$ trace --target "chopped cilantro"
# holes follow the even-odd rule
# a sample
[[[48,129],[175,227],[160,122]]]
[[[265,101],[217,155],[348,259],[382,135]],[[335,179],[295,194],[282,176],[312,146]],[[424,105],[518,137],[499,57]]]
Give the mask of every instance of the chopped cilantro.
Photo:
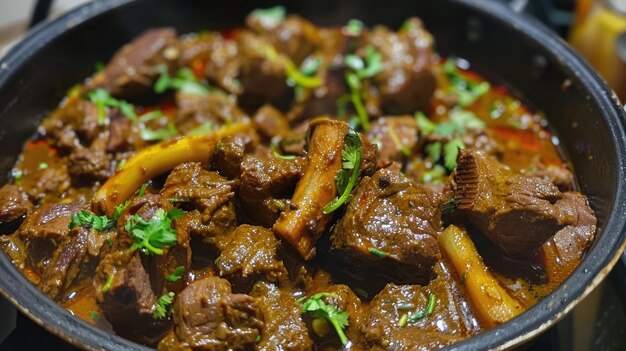
[[[104,293],[107,293],[110,289],[114,279],[114,274],[110,274],[112,275],[108,276],[106,281],[101,290],[103,294]]]
[[[472,104],[480,97],[487,93],[490,89],[489,83],[485,81],[478,83],[465,78],[458,70],[455,58],[448,58],[443,66],[443,71],[450,82],[450,92],[457,97],[459,106],[466,107]]]
[[[49,168],[49,164],[46,162],[40,162],[38,165],[38,169],[40,170],[44,170],[48,168]]]
[[[361,34],[363,30],[364,26],[363,22],[357,19],[350,19],[345,27],[346,30],[348,34],[355,36],[357,36]]]
[[[100,315],[97,312],[93,311],[89,311],[89,316],[92,321],[96,322],[100,319]]]
[[[174,77],[171,76],[165,67],[161,69],[161,74],[154,86],[154,91],[159,94],[163,93],[170,89],[179,91],[183,93],[194,95],[201,95],[206,96],[210,92],[209,88],[200,83],[191,70],[185,67],[180,69]]]
[[[158,119],[164,117],[164,116],[161,110],[153,110],[153,111],[143,114],[140,116],[139,117],[139,121],[144,123],[149,121],[151,120]]]
[[[347,344],[348,340],[343,330],[349,325],[349,313],[331,305],[327,305],[322,299],[324,297],[337,298],[337,295],[330,293],[319,293],[314,295],[305,301],[305,298],[301,298],[296,301],[302,304],[302,314],[310,313],[313,318],[323,318],[329,321],[333,326],[343,345]]]
[[[130,200],[126,200],[126,201],[114,207],[114,213],[112,218],[115,222],[116,221],[120,218],[122,212],[129,206],[130,202]]]
[[[388,253],[375,248],[370,248],[369,251],[371,254],[380,258],[385,258],[389,255]]]
[[[185,134],[189,136],[205,135],[213,131],[213,123],[209,121],[206,122],[194,128],[188,132]]]
[[[459,138],[455,138],[446,143],[443,147],[444,159],[444,165],[447,169],[451,171],[455,169],[457,165],[456,158],[457,160],[458,153],[460,149],[464,148],[464,143]]]
[[[148,141],[158,141],[174,137],[179,133],[173,123],[168,123],[166,128],[155,130],[150,129],[145,127],[140,130],[140,135],[143,140]]]
[[[178,209],[172,209],[166,213],[164,209],[160,208],[155,213],[153,217],[148,222],[140,216],[136,214],[129,218],[124,227],[125,229],[136,242],[131,246],[131,252],[138,249],[143,253],[149,255],[153,254],[160,255],[164,254],[164,248],[170,247],[177,244],[177,236],[176,232],[172,227],[172,220],[181,216],[185,212]]]
[[[185,271],[185,267],[183,266],[179,266],[175,268],[173,272],[166,277],[167,281],[172,282],[176,282],[181,279]]]
[[[418,321],[418,320],[428,316],[433,313],[436,301],[435,296],[434,294],[430,293],[429,295],[427,308],[425,309],[412,314],[408,318],[410,322],[414,322]]]
[[[360,138],[357,132],[352,129],[351,128],[344,138],[344,147],[342,151],[342,167],[338,172],[336,179],[336,186],[339,196],[334,199],[324,207],[323,211],[325,214],[329,214],[339,208],[349,197],[359,178],[362,155],[362,146]]]
[[[168,314],[173,303],[175,294],[173,292],[169,292],[159,297],[154,307],[153,318],[158,320],[165,318]]]
[[[148,188],[148,183],[143,183],[138,191],[138,197],[143,197],[145,194],[147,186]]]
[[[261,23],[262,26],[271,29],[276,27],[285,20],[286,11],[283,6],[276,6],[271,8],[263,9],[256,9],[250,13],[250,17],[251,16]]]
[[[114,222],[110,220],[104,215],[99,216],[90,211],[86,210],[83,210],[78,213],[72,215],[69,225],[69,228],[72,229],[76,227],[81,226],[88,228],[92,228],[98,231],[105,231],[109,229],[113,226]]]
[[[132,121],[137,123],[138,118],[134,110],[134,106],[126,101],[117,99],[111,96],[108,91],[100,88],[90,92],[87,96],[88,100],[95,104],[98,110],[99,121],[99,125],[103,125],[105,121],[106,117],[105,107],[114,108],[119,108],[123,115],[124,115]]]

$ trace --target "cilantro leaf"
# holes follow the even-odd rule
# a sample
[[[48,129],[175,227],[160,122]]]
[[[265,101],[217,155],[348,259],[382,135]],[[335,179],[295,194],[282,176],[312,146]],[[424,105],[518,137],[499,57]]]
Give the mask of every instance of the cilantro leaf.
[[[158,320],[165,318],[168,314],[173,303],[175,294],[173,292],[169,292],[159,297],[159,298],[154,306],[153,318]]]
[[[274,28],[284,21],[286,13],[285,7],[281,6],[276,6],[271,8],[263,9],[256,9],[250,13],[250,17],[251,16],[261,23],[262,26],[268,28]]]
[[[456,161],[458,154],[459,150],[465,147],[465,146],[461,139],[455,138],[446,143],[443,147],[444,159],[444,165],[447,169],[451,171],[455,169],[457,165]]]
[[[109,220],[105,215],[100,216],[96,215],[92,212],[87,210],[83,210],[78,213],[72,215],[70,221],[69,226],[70,230],[76,227],[81,226],[88,228],[92,228],[98,231],[105,231],[111,228],[114,222]]]
[[[206,96],[210,92],[209,88],[200,83],[193,73],[189,68],[185,67],[180,69],[174,77],[171,76],[165,67],[161,69],[161,74],[154,86],[154,91],[159,94],[163,93],[168,90],[177,90],[184,93],[192,95],[201,95]]]
[[[429,120],[423,112],[419,111],[415,113],[415,115],[416,123],[418,128],[423,135],[427,135],[431,134],[435,131],[436,127],[436,124]]]
[[[302,66],[299,68],[288,58],[285,57],[285,73],[287,77],[288,84],[292,86],[296,85],[305,88],[315,88],[321,86],[323,80],[319,77],[314,76],[318,69],[321,64],[318,58],[311,59],[313,60],[317,60],[317,63],[307,63],[307,66]],[[302,63],[304,64],[308,61],[306,60]]]
[[[363,22],[357,19],[350,19],[345,27],[345,28],[348,34],[355,36],[357,36],[361,34],[363,30],[364,26]]]
[[[327,204],[323,210],[324,214],[328,214],[339,208],[342,204],[346,202],[357,182],[360,174],[360,168],[362,156],[362,146],[360,138],[357,132],[350,128],[344,139],[344,147],[342,151],[342,168],[337,174],[336,178],[337,192],[341,191],[340,195]],[[348,171],[350,171],[350,176],[346,183],[346,180]]]
[[[324,297],[337,298],[337,295],[330,293],[319,293],[314,295],[305,301],[305,298],[298,299],[298,303],[302,303],[302,314],[310,313],[313,318],[323,318],[329,321],[334,328],[343,345],[347,344],[348,340],[343,330],[349,325],[349,313],[334,306],[326,304],[322,299]]]
[[[130,202],[130,200],[126,200],[126,201],[114,207],[114,213],[112,218],[115,222],[116,221],[120,218],[122,212],[129,206]]]
[[[408,319],[411,322],[415,322],[418,320],[428,316],[433,313],[435,306],[436,302],[436,298],[434,294],[430,293],[429,295],[427,308],[423,310],[415,313],[409,316]]]
[[[148,141],[158,141],[174,137],[179,133],[173,123],[168,123],[166,128],[159,129],[155,130],[145,127],[140,130],[140,135],[143,140]]]
[[[185,267],[183,266],[179,266],[175,268],[173,272],[166,277],[167,281],[172,282],[176,282],[181,279],[185,271]]]
[[[114,108],[119,108],[123,115],[124,115],[132,121],[136,123],[139,120],[134,110],[134,106],[126,101],[117,99],[111,96],[107,90],[101,88],[98,88],[88,94],[86,98],[95,104],[98,110],[98,119],[99,125],[103,125],[105,121],[106,117],[105,107]]]
[[[442,143],[438,141],[437,142],[431,143],[426,145],[425,148],[426,153],[432,162],[436,163],[437,162],[441,159],[442,151]]]
[[[166,213],[164,209],[160,208],[155,213],[153,217],[148,221],[144,220],[140,215],[135,214],[127,220],[124,228],[136,242],[131,247],[131,252],[138,249],[143,253],[149,255],[153,254],[160,255],[164,254],[164,248],[173,246],[177,244],[177,236],[176,232],[172,227],[172,220],[181,216],[181,212],[184,214],[182,210],[176,209]]]
[[[209,121],[206,122],[198,126],[186,133],[186,135],[190,136],[205,135],[213,131],[213,123]]]
[[[469,80],[460,73],[457,68],[456,59],[451,57],[452,58],[447,59],[442,68],[444,73],[450,82],[450,92],[458,97],[458,104],[462,107],[466,107],[472,104],[480,97],[487,93],[490,89],[489,83],[485,81],[479,83]]]
[[[484,129],[486,124],[473,113],[474,112],[463,110],[457,110],[452,110],[449,117],[451,122],[456,124],[460,128],[464,130],[471,129]]]

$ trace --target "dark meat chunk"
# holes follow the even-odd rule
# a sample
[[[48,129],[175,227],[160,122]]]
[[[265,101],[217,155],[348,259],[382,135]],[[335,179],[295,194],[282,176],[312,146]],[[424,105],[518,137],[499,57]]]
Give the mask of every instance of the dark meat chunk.
[[[313,349],[313,343],[309,337],[307,327],[300,317],[301,313],[301,307],[293,296],[287,292],[277,288],[275,285],[259,282],[254,287],[251,293],[252,296],[257,298],[259,307],[262,313],[265,324],[261,333],[262,336],[260,341],[257,345],[257,350],[262,351],[288,350],[293,351],[309,351]]]
[[[296,15],[290,15],[273,30],[270,33],[270,40],[274,47],[281,53],[287,55],[297,66],[307,57],[316,51],[321,44],[321,39],[318,28],[313,24],[307,20]]]
[[[32,211],[32,205],[25,194],[20,189],[17,185],[7,184],[0,188],[0,224],[5,224],[10,223],[27,214]]]
[[[349,93],[348,88],[345,82],[345,70],[343,66],[322,66],[320,76],[322,80],[322,84],[315,88],[305,90],[301,97],[296,96],[296,101],[287,115],[287,118],[291,121],[300,121],[326,115],[337,115],[338,111],[338,101]]]
[[[208,123],[213,129],[217,129],[222,125],[243,121],[247,116],[244,112],[240,110],[234,98],[221,92],[212,92],[207,95],[189,94],[182,92],[177,93],[176,98],[177,105],[179,109],[175,117],[174,121],[181,133],[185,134],[192,131],[196,128]]]
[[[69,231],[69,224],[72,215],[82,210],[82,205],[75,203],[55,203],[57,204],[44,205],[36,210],[29,216],[28,216],[19,229],[19,233],[25,240],[40,239],[46,239],[61,240],[65,238]]]
[[[17,232],[12,234],[0,236],[0,248],[7,256],[15,267],[21,270],[25,268],[25,264],[27,259],[27,251],[26,246],[24,242]],[[38,282],[32,282],[36,284]]]
[[[373,122],[370,129],[367,133],[368,138],[373,142],[379,144],[378,167],[385,167],[392,162],[404,162],[408,156],[415,153],[419,147],[419,140],[416,122],[412,116],[398,116],[396,117],[383,117],[378,119]]]
[[[179,50],[177,46],[177,32],[171,28],[159,28],[148,30],[131,42],[120,49],[103,70],[95,75],[84,87],[85,92],[98,88],[102,88],[110,92],[113,96],[121,98],[136,98],[150,92],[163,67],[172,72],[176,66],[179,54]]]
[[[153,319],[153,314],[157,300],[161,292],[153,290],[148,272],[142,263],[138,252],[130,253],[126,250],[111,252],[103,258],[97,268],[94,280],[94,286],[97,302],[104,316],[112,326],[114,331],[119,335],[134,341],[148,344],[153,343],[164,335],[168,323],[164,320]]]
[[[257,339],[261,334],[263,323],[257,299],[245,294],[232,294],[230,285],[226,280],[215,277],[211,277],[195,281],[185,288],[176,298],[174,306],[174,329],[175,335],[183,344],[194,350],[253,350]],[[159,350],[165,350],[163,346],[159,346]]]
[[[79,149],[70,154],[67,161],[68,172],[74,184],[88,183],[96,181],[106,181],[113,173],[112,160],[112,156],[102,151],[95,151],[88,149]]]
[[[23,188],[33,202],[41,201],[48,197],[61,197],[70,187],[71,183],[66,164],[59,162],[49,163],[47,168],[43,169],[32,183],[24,184]]]
[[[234,228],[236,221],[235,211],[233,202],[234,194],[234,182],[226,179],[215,172],[205,170],[200,163],[186,163],[178,166],[170,173],[161,192],[162,197],[173,203],[180,203],[181,207],[189,211],[186,215],[177,221],[177,230],[202,237],[204,241],[210,244],[214,244],[215,238]]]
[[[105,150],[110,153],[132,151],[137,150],[142,147],[145,143],[138,133],[137,128],[130,119],[120,113],[115,113],[110,119],[108,137],[105,146]]]
[[[363,345],[361,329],[364,317],[365,309],[360,300],[352,290],[346,285],[340,284],[338,285],[331,285],[318,292],[333,294],[322,297],[322,300],[327,304],[335,307],[340,310],[348,313],[348,326],[344,331],[346,336],[352,345]],[[330,324],[328,324],[328,329],[324,328],[313,328],[311,324],[313,319],[307,314],[304,319],[309,325],[309,329],[314,331],[311,334],[316,344],[331,345],[337,349],[342,347],[341,341]],[[316,330],[321,331],[327,331],[327,333],[322,335],[317,334]],[[321,323],[328,323],[327,320]]]
[[[515,258],[531,256],[550,237],[567,225],[575,223],[575,217],[554,204],[563,197],[559,190],[549,181],[542,178],[527,176],[515,173],[492,158],[476,150],[464,149],[459,152],[457,162],[458,166],[447,186],[453,193],[453,205],[451,211],[451,221],[469,225],[472,229],[487,237],[506,254]]]
[[[269,282],[278,283],[288,280],[288,275],[284,264],[278,257],[278,250],[280,242],[274,235],[272,231],[263,227],[247,225],[243,224],[223,238],[218,244],[221,252],[220,256],[216,259],[215,264],[220,276],[232,283],[235,291],[243,292],[251,289],[254,282],[262,279]]]
[[[265,103],[271,103],[275,105],[281,105],[281,101],[290,89],[287,85],[286,80],[284,58],[274,52],[274,55],[269,54],[273,49],[270,43],[259,36],[248,32],[242,32],[239,38],[239,43],[241,62],[240,73],[238,78],[241,83],[242,91],[240,102],[244,103],[253,107],[257,107]]]
[[[365,317],[361,330],[371,350],[431,350],[440,348],[475,334],[479,331],[479,326],[464,295],[463,289],[450,274],[445,265],[440,262],[435,268],[438,278],[427,286],[388,284],[371,302],[369,312]],[[409,320],[402,328],[398,324],[404,314],[410,316],[417,312],[424,311],[428,304],[430,294],[434,294],[435,302],[433,313],[415,321]]]
[[[572,190],[574,181],[574,176],[568,169],[563,166],[562,167],[555,165],[543,165],[542,163],[538,163],[535,168],[530,171],[524,173],[530,176],[542,177],[549,180],[562,191]]]
[[[333,253],[342,264],[343,268],[363,277],[369,277],[373,274],[401,283],[424,283],[429,281],[432,276],[432,268],[440,256],[436,235],[441,228],[440,214],[435,196],[423,187],[413,183],[396,168],[387,168],[376,171],[373,176],[364,178],[360,183],[344,215],[334,228],[330,239]]]
[[[241,171],[241,165],[246,154],[251,153],[254,149],[258,141],[255,135],[245,134],[238,134],[240,135],[228,136],[221,141],[221,146],[217,151],[215,165],[221,174],[230,179],[235,179],[240,177]]]
[[[99,121],[99,113],[98,109],[93,103],[81,99],[71,98],[62,106],[56,110],[47,118],[43,122],[39,129],[39,133],[43,135],[50,143],[58,148],[63,152],[70,152],[81,145],[87,147],[91,145],[98,135],[100,130]]]
[[[270,139],[289,130],[289,124],[287,120],[280,111],[273,107],[272,105],[266,104],[259,108],[253,116],[253,120],[255,128],[260,135],[267,139]]]
[[[292,195],[296,185],[302,174],[304,163],[303,158],[289,159],[283,159],[271,155],[269,151],[260,151],[255,154],[246,156],[241,165],[241,176],[238,197],[242,212],[254,223],[267,227],[272,226],[280,214],[286,207],[286,200]]]
[[[436,80],[432,71],[433,39],[430,33],[425,30],[420,20],[413,18],[407,21],[408,24],[399,33],[395,33],[384,27],[377,27],[371,32],[370,43],[382,54],[383,70],[372,79],[380,92],[380,101],[385,112],[393,114],[410,113],[420,110],[429,112],[436,85]]]
[[[592,243],[595,237],[597,222],[594,212],[589,206],[587,199],[584,195],[576,192],[565,192],[562,199],[558,201],[555,205],[575,219],[573,223],[565,227],[556,233],[547,243],[555,248],[557,256],[557,262],[562,265],[573,262],[579,261]]]

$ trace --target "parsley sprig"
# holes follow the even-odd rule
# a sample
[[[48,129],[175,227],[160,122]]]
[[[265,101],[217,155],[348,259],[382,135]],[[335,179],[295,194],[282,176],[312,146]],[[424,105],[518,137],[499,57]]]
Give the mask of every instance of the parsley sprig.
[[[322,292],[314,295],[308,299],[304,297],[297,300],[297,302],[302,304],[302,314],[310,313],[313,318],[323,318],[329,321],[334,328],[343,345],[346,345],[348,341],[347,337],[344,332],[344,330],[349,324],[349,313],[334,306],[325,304],[322,298],[326,297],[333,298],[339,297],[335,294]]]
[[[286,13],[285,7],[281,6],[276,6],[271,8],[263,9],[257,9],[251,12],[250,16],[256,19],[263,27],[270,28],[274,28],[284,21]]]
[[[177,241],[177,236],[176,232],[172,227],[172,220],[181,217],[185,212],[175,208],[170,210],[166,213],[164,209],[160,208],[155,213],[153,217],[148,221],[144,220],[140,215],[136,214],[130,217],[126,223],[124,228],[136,241],[129,250],[134,251],[138,249],[143,253],[147,255],[155,254],[161,256],[164,252],[164,248],[170,247],[176,245]]]
[[[180,91],[187,94],[201,95],[205,96],[209,94],[210,89],[202,84],[198,80],[190,69],[186,67],[180,69],[174,77],[170,75],[167,69],[164,66],[161,70],[161,74],[154,86],[154,91],[159,94],[163,93],[170,89]]]
[[[117,99],[113,97],[105,89],[99,88],[92,91],[87,95],[87,99],[96,105],[98,112],[98,121],[99,125],[103,125],[106,118],[106,113],[105,108],[119,108],[122,113],[133,122],[137,122],[138,120],[137,114],[135,113],[134,106],[126,101]]]
[[[106,215],[99,216],[90,211],[86,210],[84,210],[72,215],[69,224],[69,229],[72,229],[76,227],[80,226],[88,228],[92,228],[96,230],[101,232],[106,231],[112,228],[115,222],[110,220]]]
[[[163,295],[159,297],[155,305],[154,304],[153,319],[159,320],[165,318],[168,314],[173,303],[175,294],[172,292],[168,292]]]
[[[176,282],[181,279],[183,275],[185,272],[185,267],[183,266],[179,266],[175,268],[173,272],[166,277],[166,280],[170,282]]]
[[[325,206],[323,210],[324,214],[328,214],[339,208],[342,204],[346,202],[357,182],[360,174],[360,169],[362,157],[362,145],[359,134],[350,128],[344,139],[344,147],[342,151],[342,167],[338,172],[336,179],[336,185],[337,191],[340,195]]]

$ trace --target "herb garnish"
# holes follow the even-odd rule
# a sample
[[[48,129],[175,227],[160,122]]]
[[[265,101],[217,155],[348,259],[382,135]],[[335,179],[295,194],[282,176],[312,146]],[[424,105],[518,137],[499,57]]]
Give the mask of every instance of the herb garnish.
[[[282,6],[276,6],[271,8],[263,9],[256,9],[250,13],[250,17],[251,16],[261,23],[262,26],[270,29],[274,28],[283,22],[286,14],[286,9]]]
[[[209,121],[207,121],[187,132],[186,135],[190,136],[205,135],[213,131],[213,123]]]
[[[158,141],[174,137],[178,134],[178,132],[174,124],[170,122],[168,123],[166,128],[154,130],[145,127],[140,130],[140,135],[143,140],[148,141]]]
[[[108,276],[106,281],[101,290],[103,294],[104,293],[107,293],[110,289],[114,279],[114,274],[110,274],[112,275]]]
[[[434,294],[430,293],[429,295],[427,308],[425,309],[412,314],[408,318],[410,322],[414,322],[418,321],[418,320],[428,316],[433,313],[436,301],[435,296]]]
[[[357,19],[350,19],[344,28],[345,28],[346,32],[351,35],[356,36],[360,35],[362,33],[364,26],[363,22]]]
[[[92,321],[97,322],[100,318],[99,314],[97,312],[93,311],[89,311],[89,316]]]
[[[175,268],[173,272],[166,277],[167,281],[171,282],[175,282],[181,279],[185,271],[185,267],[183,266],[179,266]]]
[[[281,154],[279,150],[278,149],[278,145],[280,141],[280,137],[278,136],[271,139],[270,150],[271,150],[274,156],[282,159],[286,159],[291,160],[296,158],[296,155],[287,155]]]
[[[386,258],[389,254],[385,252],[375,248],[370,248],[369,251],[371,254],[380,258]]]
[[[105,231],[109,229],[113,226],[114,222],[108,219],[106,215],[99,216],[90,211],[86,210],[81,211],[72,215],[69,225],[69,229],[72,229],[76,227],[81,226],[88,228],[92,228],[98,231]]]
[[[330,293],[319,293],[314,295],[305,301],[305,297],[298,299],[297,302],[302,304],[302,314],[307,313],[311,313],[312,318],[324,318],[332,324],[343,345],[347,344],[348,340],[343,329],[349,325],[349,313],[334,306],[326,304],[322,299],[324,297],[337,298],[337,295]]]
[[[91,92],[87,96],[88,100],[95,104],[98,110],[98,121],[99,125],[103,125],[105,121],[106,117],[105,107],[114,108],[119,108],[123,115],[124,115],[132,121],[137,123],[138,118],[134,110],[134,106],[126,101],[117,99],[111,96],[107,90],[99,88]]]
[[[456,59],[451,57],[452,58],[447,59],[442,68],[444,73],[448,78],[451,84],[450,91],[453,94],[457,96],[459,106],[466,107],[472,104],[480,97],[490,90],[490,84],[485,81],[479,83],[471,81],[459,73],[457,66]]]
[[[368,130],[370,125],[368,115],[363,102],[364,97],[363,86],[361,80],[366,78],[370,78],[378,74],[382,69],[382,55],[372,46],[370,45],[365,48],[365,60],[358,56],[353,54],[345,55],[344,60],[345,65],[352,70],[345,73],[345,79],[350,89],[350,99],[356,112],[362,126],[364,130]]]
[[[174,301],[175,294],[173,292],[169,292],[159,297],[154,307],[153,318],[156,319],[162,319],[166,317],[169,312],[170,308]]]
[[[346,202],[356,184],[360,174],[360,170],[362,155],[362,146],[360,138],[357,132],[350,128],[344,139],[344,147],[342,151],[342,167],[338,172],[336,178],[336,186],[339,196],[334,199],[324,207],[323,212],[324,214],[328,214],[339,208],[342,204]]]
[[[114,207],[114,213],[112,219],[113,221],[117,221],[120,217],[122,212],[130,205],[130,200],[126,200],[126,201]]]
[[[49,168],[49,164],[46,162],[41,162],[39,163],[37,168],[40,170],[44,170],[48,168]]]
[[[164,252],[164,248],[176,245],[177,241],[177,236],[176,232],[172,227],[172,220],[181,217],[185,212],[176,208],[170,210],[166,213],[164,209],[159,208],[154,215],[149,221],[144,220],[140,215],[134,214],[126,223],[124,227],[127,232],[137,241],[131,246],[130,251],[138,250],[147,255],[155,254],[161,256]]]
[[[184,93],[189,94],[201,95],[205,96],[208,95],[210,90],[206,86],[202,85],[189,68],[181,68],[173,78],[164,66],[161,70],[161,74],[154,86],[154,91],[159,94],[163,93],[169,89],[178,90]]]

